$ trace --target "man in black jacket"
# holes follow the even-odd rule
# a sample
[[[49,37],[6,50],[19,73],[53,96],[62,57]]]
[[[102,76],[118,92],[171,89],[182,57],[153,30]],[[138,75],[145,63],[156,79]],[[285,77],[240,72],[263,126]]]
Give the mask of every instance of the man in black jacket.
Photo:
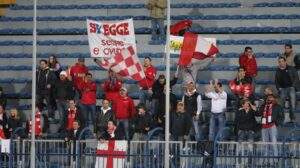
[[[133,117],[134,132],[133,139],[131,140],[137,141],[141,141],[146,140],[147,135],[149,130],[151,129],[152,125],[152,120],[151,116],[147,111],[145,107],[145,105],[141,104],[137,107],[138,112],[134,118]]]
[[[59,113],[59,117],[61,122],[64,120],[61,120],[67,116],[66,112],[68,108],[68,100],[72,100],[74,98],[75,90],[73,86],[73,83],[67,79],[67,75],[66,71],[61,71],[59,76],[60,80],[59,80],[55,83],[54,84],[54,95],[56,102],[57,108]]]
[[[295,87],[296,87],[299,80],[297,72],[294,67],[287,65],[286,59],[283,57],[279,57],[278,60],[278,67],[276,71],[275,80],[275,84],[277,89],[278,89],[280,96],[280,97],[284,103],[287,97],[289,98],[290,106],[289,116],[291,121],[293,122],[295,119],[295,115],[294,115],[296,108],[296,94]]]
[[[115,116],[111,108],[108,100],[104,99],[103,98],[102,105],[102,106],[99,111],[96,112],[96,117],[94,127],[94,131],[98,138],[99,138],[100,135],[107,130],[108,121],[116,121]]]
[[[171,135],[173,140],[178,141],[188,140],[188,137],[191,126],[190,116],[186,113],[184,107],[184,103],[182,102],[178,102],[177,104],[176,111],[173,111],[170,116],[171,117],[170,122],[170,129]]]
[[[37,103],[39,107],[43,107],[44,101],[45,99],[48,112],[48,116],[51,118],[53,118],[55,114],[54,113],[54,108],[51,103],[51,92],[53,89],[54,84],[56,81],[56,76],[54,72],[49,69],[48,64],[46,60],[40,60],[40,67],[36,74],[36,85]]]

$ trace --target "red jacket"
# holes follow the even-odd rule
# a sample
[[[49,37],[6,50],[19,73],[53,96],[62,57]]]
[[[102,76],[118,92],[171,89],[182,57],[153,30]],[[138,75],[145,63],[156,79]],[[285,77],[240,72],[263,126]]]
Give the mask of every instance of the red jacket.
[[[112,101],[116,98],[119,93],[120,90],[122,86],[122,81],[121,81],[117,79],[116,79],[114,83],[113,84],[112,80],[107,80],[105,81],[103,86],[103,90],[105,93],[105,98],[110,101]]]
[[[97,104],[96,103],[96,95],[97,87],[95,82],[91,81],[89,82],[81,82],[79,85],[79,89],[81,93],[81,103],[87,105]]]
[[[124,97],[119,94],[118,94],[114,102],[113,103],[113,110],[115,113],[116,120],[117,119],[129,119],[133,117],[135,113],[135,108],[133,100],[129,97],[128,96]]]
[[[252,56],[252,58],[248,58],[248,56],[244,54],[241,54],[239,58],[239,62],[240,66],[245,68],[246,74],[245,72],[246,76],[251,77],[255,77],[257,74],[257,65],[255,57],[256,56]]]
[[[70,74],[72,78],[74,85],[75,88],[79,90],[79,87],[80,83],[84,81],[84,77],[87,72],[88,74],[88,68],[86,66],[82,66],[77,63],[75,65],[71,67],[70,72]]]
[[[151,88],[155,81],[156,71],[155,67],[153,67],[152,65],[145,69],[144,71],[146,78],[145,78],[139,82],[139,86],[146,90],[147,90]]]

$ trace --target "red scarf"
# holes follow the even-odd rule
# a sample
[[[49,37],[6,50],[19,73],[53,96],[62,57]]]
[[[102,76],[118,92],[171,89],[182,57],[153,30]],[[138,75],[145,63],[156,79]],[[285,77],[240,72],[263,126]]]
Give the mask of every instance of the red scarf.
[[[0,139],[6,139],[6,137],[4,133],[3,126],[0,126]]]
[[[75,121],[77,110],[77,108],[75,108],[75,110],[68,109],[68,113],[67,126],[67,130],[72,130],[73,128],[73,122]]]
[[[41,120],[41,112],[36,112],[35,119],[35,134],[36,136],[40,136],[42,135]],[[31,135],[32,122],[31,120],[29,123],[29,132]]]
[[[274,124],[274,122],[272,122],[272,112],[273,104],[271,103],[269,104],[267,104],[265,105],[262,117],[262,128],[271,128]]]

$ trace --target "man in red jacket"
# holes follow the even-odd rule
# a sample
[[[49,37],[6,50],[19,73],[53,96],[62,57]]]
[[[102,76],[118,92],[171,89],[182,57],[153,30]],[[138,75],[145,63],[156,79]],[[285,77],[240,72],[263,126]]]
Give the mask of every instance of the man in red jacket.
[[[139,83],[140,88],[139,97],[140,103],[147,104],[147,100],[151,101],[150,100],[152,93],[152,85],[153,85],[155,81],[156,71],[155,67],[153,67],[151,63],[151,59],[150,57],[146,57],[144,60],[144,72],[146,77],[142,80]]]
[[[108,73],[108,78],[104,83],[102,86],[103,90],[105,94],[105,99],[109,100],[109,101],[113,102],[116,97],[119,93],[120,89],[122,86],[122,82],[118,77],[116,73],[111,70],[109,70]]]
[[[129,137],[129,119],[130,119],[134,116],[135,112],[134,102],[133,101],[127,94],[127,89],[123,87],[120,90],[120,94],[118,95],[113,103],[113,110],[115,113],[115,118],[117,119],[118,125],[119,127],[121,123],[122,124],[125,131],[126,138],[128,141]]]
[[[84,58],[78,58],[78,62],[70,68],[69,73],[70,76],[74,86],[76,90],[76,92],[75,99],[77,100],[79,99],[81,94],[79,90],[79,87],[80,83],[84,82],[84,79],[87,72],[88,74],[88,69],[85,65],[85,61]]]
[[[257,76],[257,65],[255,55],[254,56],[253,51],[251,47],[245,47],[244,53],[241,54],[239,58],[239,63],[240,67],[244,67],[246,72],[244,73],[246,73],[246,77],[250,77],[253,78]]]
[[[83,82],[80,83],[78,87],[80,92],[81,92],[81,96],[80,105],[87,125],[88,121],[93,121],[92,118],[94,118],[96,110],[96,93],[97,89],[96,84],[92,79],[92,75],[91,73],[87,73],[85,77]]]

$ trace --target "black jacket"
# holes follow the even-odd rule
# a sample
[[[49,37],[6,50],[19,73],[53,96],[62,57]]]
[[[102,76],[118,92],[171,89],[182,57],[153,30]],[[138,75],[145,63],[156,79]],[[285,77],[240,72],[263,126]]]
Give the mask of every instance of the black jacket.
[[[69,141],[74,141],[79,140],[79,137],[81,133],[82,129],[80,127],[75,134],[73,129],[67,132],[67,134],[66,139],[67,137]]]
[[[115,116],[112,110],[111,109],[109,110],[104,114],[102,109],[100,106],[98,109],[97,107],[96,117],[94,127],[94,131],[97,135],[99,137],[107,128],[107,124],[109,120],[111,120],[115,121]]]
[[[22,127],[22,123],[20,119],[12,118],[10,118],[12,117],[8,118],[8,128],[9,130],[12,129],[10,132],[10,137],[14,131],[19,127]],[[21,137],[25,137],[25,132],[24,130],[20,130],[20,131],[16,133],[17,135]]]
[[[252,78],[247,76],[246,75],[243,79],[239,80],[236,78],[235,77],[234,81],[238,86],[241,82],[241,84],[251,84],[252,82]]]
[[[150,114],[146,112],[145,115],[141,115],[137,114],[133,119],[134,128],[134,132],[137,133],[147,134],[149,130],[148,131],[144,129],[146,128],[150,128],[149,129],[152,127],[152,119]]]
[[[53,89],[54,93],[54,98],[58,100],[70,100],[74,98],[75,90],[73,86],[73,83],[72,82],[68,80],[62,81],[63,80],[58,80],[54,85]]]
[[[161,99],[161,97],[164,97],[164,89],[165,83],[163,84],[160,83],[159,80],[156,80],[152,87],[153,94],[152,97],[154,99]],[[171,80],[170,83],[170,87],[171,89],[173,85],[174,86],[177,82],[177,79],[179,78],[175,78]]]
[[[37,94],[49,94],[54,84],[57,80],[55,73],[48,68],[47,68],[43,70],[39,69],[36,74],[36,85],[37,89],[36,90]],[[47,86],[49,83],[51,86],[50,90],[49,88],[48,90]]]
[[[237,130],[250,131],[248,130],[256,131],[257,129],[257,123],[255,119],[255,111],[251,109],[247,114],[244,109],[240,109],[242,110],[237,111],[235,118],[235,125],[237,129]]]
[[[279,126],[283,124],[284,120],[284,111],[283,107],[278,104],[274,104],[272,110],[272,122],[274,122],[276,126]],[[265,105],[261,107],[257,113],[258,116],[263,116],[264,109],[266,105],[265,103]]]
[[[100,139],[109,140],[123,140],[125,139],[125,135],[123,131],[117,127],[117,128],[114,133],[116,135],[113,137],[109,134],[107,130],[102,133],[99,137]]]
[[[177,138],[181,136],[188,135],[191,127],[191,122],[189,114],[185,113],[187,112],[182,113],[178,112],[172,112],[170,116],[171,117],[170,122],[170,131],[172,136],[176,138],[177,136]]]
[[[0,120],[0,125],[2,126],[4,133],[6,137],[9,137],[9,132],[8,119],[5,112],[4,114],[3,112],[3,118],[4,119]]]
[[[299,79],[296,69],[294,67],[290,66],[287,65],[286,70],[292,83],[292,86],[296,88],[297,86],[297,82],[298,84]],[[277,68],[275,76],[275,84],[277,89],[281,88],[285,88],[287,87],[282,85],[283,81],[286,81],[288,79],[287,76],[282,75],[281,71],[283,71],[279,68]]]

